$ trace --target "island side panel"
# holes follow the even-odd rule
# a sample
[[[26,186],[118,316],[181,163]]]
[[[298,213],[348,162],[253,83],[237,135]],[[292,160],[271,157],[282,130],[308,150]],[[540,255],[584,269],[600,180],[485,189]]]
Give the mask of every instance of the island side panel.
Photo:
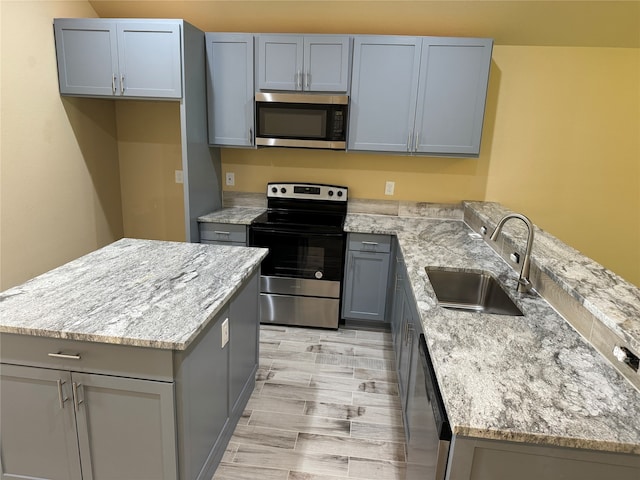
[[[229,405],[231,409],[231,417],[237,422],[255,386],[255,375],[258,367],[259,341],[259,277],[257,271],[252,276],[244,288],[237,297],[232,300],[231,307],[229,381]]]
[[[257,361],[257,332],[259,327],[258,304],[258,266],[222,311],[215,317],[187,350],[175,352],[176,396],[178,432],[179,466],[181,480],[210,479],[218,465],[255,384],[255,368],[243,368],[245,379],[234,382],[235,386],[231,389],[231,375],[239,375],[237,369],[231,367],[232,355],[249,356],[252,363]],[[228,320],[230,341],[223,345],[222,325]],[[234,407],[231,403],[231,390],[240,392]],[[252,333],[245,338],[242,333],[249,324],[253,324]],[[232,337],[235,349],[232,354]]]

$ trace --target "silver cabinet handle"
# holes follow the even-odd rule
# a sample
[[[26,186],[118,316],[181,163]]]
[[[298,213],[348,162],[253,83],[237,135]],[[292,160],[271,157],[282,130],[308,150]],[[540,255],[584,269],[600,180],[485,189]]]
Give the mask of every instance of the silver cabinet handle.
[[[57,379],[57,385],[60,409],[64,409],[64,404],[68,399],[69,398],[65,398],[63,392],[62,387],[66,382],[61,379]]]
[[[408,133],[407,142],[407,152],[410,152],[411,147],[410,142],[411,144],[411,132]]]
[[[112,76],[112,92],[115,96],[116,92],[116,76],[114,73]]]
[[[297,88],[298,90],[302,90],[303,86],[303,75],[301,71],[298,71],[297,76]]]
[[[120,81],[121,95],[123,95],[125,91],[124,84],[124,74],[122,74],[120,78]]]
[[[311,75],[309,71],[305,74],[306,88],[308,90],[310,89]]]
[[[78,390],[82,385],[83,384],[78,384],[74,382],[73,381],[72,386],[74,405],[75,411],[78,412],[79,410],[79,405],[85,402],[83,401],[85,400],[80,400],[78,396]]]
[[[48,353],[49,357],[65,359],[80,360],[81,358],[80,354],[67,354],[60,352],[56,352],[58,353]]]
[[[228,231],[214,231],[215,234],[219,235],[230,236],[230,232]]]
[[[251,127],[249,130],[249,144],[252,145],[253,145],[253,130]]]
[[[365,241],[360,242],[364,245],[375,246],[379,245],[379,243],[377,242]]]
[[[413,151],[415,152],[419,151],[418,150],[419,132],[415,132],[415,142],[413,146]]]

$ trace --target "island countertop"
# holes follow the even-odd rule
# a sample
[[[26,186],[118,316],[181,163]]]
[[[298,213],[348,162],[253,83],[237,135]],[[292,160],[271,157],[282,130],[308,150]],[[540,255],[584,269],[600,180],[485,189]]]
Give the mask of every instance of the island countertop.
[[[0,333],[8,333],[174,350],[185,350],[260,264],[267,253],[266,249],[133,239],[125,238],[43,274],[25,283],[0,293]]]

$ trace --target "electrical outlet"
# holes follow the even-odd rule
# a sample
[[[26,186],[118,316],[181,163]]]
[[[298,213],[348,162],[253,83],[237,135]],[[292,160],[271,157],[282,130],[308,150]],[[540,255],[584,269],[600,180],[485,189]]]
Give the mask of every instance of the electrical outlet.
[[[229,319],[227,318],[222,322],[221,329],[221,346],[223,349],[228,342],[229,340]]]
[[[387,181],[385,185],[385,195],[389,195],[390,196],[394,195],[395,183],[396,182],[391,181]]]
[[[179,184],[183,184],[184,179],[183,178],[183,171],[181,170],[175,170],[175,183]]]
[[[229,186],[234,186],[235,184],[235,174],[232,172],[227,172],[226,175],[226,185]]]

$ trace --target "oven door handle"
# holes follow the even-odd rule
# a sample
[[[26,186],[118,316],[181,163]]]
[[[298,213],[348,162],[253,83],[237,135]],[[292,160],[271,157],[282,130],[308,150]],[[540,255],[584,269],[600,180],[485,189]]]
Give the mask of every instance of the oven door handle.
[[[250,229],[255,232],[262,233],[284,235],[306,236],[315,237],[319,236],[326,237],[336,237],[340,238],[344,236],[344,232],[316,232],[304,230],[303,231],[299,230],[283,228],[262,227],[258,226],[250,226]]]

